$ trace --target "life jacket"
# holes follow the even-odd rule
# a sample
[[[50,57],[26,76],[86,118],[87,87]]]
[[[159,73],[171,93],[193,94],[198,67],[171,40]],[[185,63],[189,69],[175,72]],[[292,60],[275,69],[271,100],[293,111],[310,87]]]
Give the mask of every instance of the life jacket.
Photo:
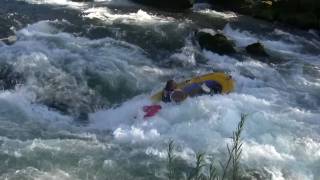
[[[190,84],[183,88],[183,91],[187,94],[192,97],[198,95],[203,91],[201,91],[201,87],[200,83],[193,83],[191,84]]]
[[[172,89],[171,91],[165,90],[163,90],[162,97],[162,101],[166,103],[171,102],[171,94],[173,93]]]
[[[222,91],[222,86],[219,82],[212,80],[207,80],[200,83],[193,83],[183,88],[183,91],[187,94],[191,96],[199,95],[204,93],[208,93],[208,92],[205,92],[201,86],[204,84],[210,89],[210,91],[209,93],[217,94],[221,93]]]
[[[176,89],[171,91],[163,90],[162,101],[167,103],[168,102],[180,102],[184,100],[186,98],[187,94],[185,94],[185,92],[179,89]]]
[[[203,82],[207,85],[206,86],[210,88],[212,93],[217,94],[223,93],[222,92],[222,86],[219,82],[212,80],[208,80]]]

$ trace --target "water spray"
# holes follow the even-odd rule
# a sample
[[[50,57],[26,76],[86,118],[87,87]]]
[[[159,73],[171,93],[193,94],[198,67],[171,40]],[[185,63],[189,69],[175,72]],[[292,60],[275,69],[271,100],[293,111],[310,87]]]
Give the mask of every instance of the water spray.
[[[0,41],[5,41],[6,39],[9,43],[13,43],[17,41],[17,36],[13,35],[5,38],[0,39]]]

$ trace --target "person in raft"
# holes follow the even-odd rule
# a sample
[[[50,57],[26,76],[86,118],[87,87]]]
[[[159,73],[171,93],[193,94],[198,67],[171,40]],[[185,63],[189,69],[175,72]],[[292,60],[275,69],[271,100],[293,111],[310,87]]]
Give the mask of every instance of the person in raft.
[[[168,80],[165,87],[163,91],[162,97],[162,101],[166,103],[171,102],[180,102],[184,100],[187,96],[187,94],[181,90],[182,89],[177,88],[177,83],[173,80]]]
[[[190,83],[192,84],[186,86],[182,89],[177,88],[177,83],[173,80],[168,80],[162,94],[162,101],[167,103],[168,102],[180,102],[184,100],[188,96],[193,97],[198,95],[207,94],[219,94],[222,92],[222,88],[221,84],[216,81],[212,80],[202,81],[204,82],[198,83]]]

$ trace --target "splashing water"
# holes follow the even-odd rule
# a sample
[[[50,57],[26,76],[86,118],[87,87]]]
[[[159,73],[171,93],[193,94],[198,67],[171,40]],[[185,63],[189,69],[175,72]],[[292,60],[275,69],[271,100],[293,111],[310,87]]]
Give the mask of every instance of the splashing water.
[[[186,166],[191,166],[196,152],[206,152],[223,161],[226,147],[242,113],[249,113],[243,132],[243,151],[241,164],[250,178],[258,174],[264,179],[317,179],[320,175],[318,171],[320,162],[320,95],[319,37],[309,32],[291,31],[280,27],[267,33],[243,28],[236,23],[228,22],[230,18],[236,21],[237,16],[215,11],[195,12],[175,15],[138,8],[131,11],[115,9],[107,5],[113,1],[102,1],[94,3],[97,7],[82,6],[76,10],[80,12],[74,19],[80,18],[84,25],[77,32],[69,29],[77,24],[71,20],[48,20],[36,21],[16,31],[17,42],[11,45],[0,44],[1,76],[13,81],[1,81],[13,83],[0,91],[0,161],[0,179],[164,179],[166,151],[166,143],[173,138],[179,146],[176,154],[186,162]],[[161,103],[162,109],[155,117],[144,120],[142,107],[151,103],[148,97],[154,92],[162,88],[166,80],[173,77],[178,80],[213,71],[214,70],[229,72],[236,81],[236,91],[227,95],[205,96],[190,98],[178,105]],[[221,30],[230,39],[235,42],[238,54],[234,56],[222,56],[206,50],[200,50],[193,36],[194,28],[214,33]],[[258,41],[265,45],[266,50],[275,61],[266,62],[247,55],[244,51],[245,46]],[[196,16],[202,17],[202,12],[221,19],[225,24],[222,29],[214,26],[198,24]],[[45,4],[55,9],[66,8],[59,5],[74,3],[69,1],[27,1],[36,7]],[[90,29],[103,26],[111,35],[102,34],[99,38],[90,38]],[[171,44],[182,42],[168,47],[159,40],[164,37]],[[147,38],[137,43],[130,38]],[[134,31],[136,36],[124,36]],[[4,71],[2,67],[10,67]],[[152,51],[146,47],[152,47]]]

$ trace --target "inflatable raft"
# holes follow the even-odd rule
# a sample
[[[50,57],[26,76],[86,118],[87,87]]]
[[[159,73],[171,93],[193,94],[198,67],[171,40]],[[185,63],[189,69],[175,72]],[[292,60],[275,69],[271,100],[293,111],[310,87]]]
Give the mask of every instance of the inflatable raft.
[[[229,93],[233,91],[234,89],[234,85],[235,83],[231,76],[225,73],[219,72],[214,72],[216,73],[211,73],[200,76],[194,77],[190,79],[180,82],[177,84],[179,89],[183,89],[188,86],[194,83],[202,83],[206,81],[211,80],[218,82],[221,86],[222,87],[221,92],[223,94]],[[154,102],[160,102],[162,98],[163,91],[162,90],[158,92],[151,96],[151,100]]]

